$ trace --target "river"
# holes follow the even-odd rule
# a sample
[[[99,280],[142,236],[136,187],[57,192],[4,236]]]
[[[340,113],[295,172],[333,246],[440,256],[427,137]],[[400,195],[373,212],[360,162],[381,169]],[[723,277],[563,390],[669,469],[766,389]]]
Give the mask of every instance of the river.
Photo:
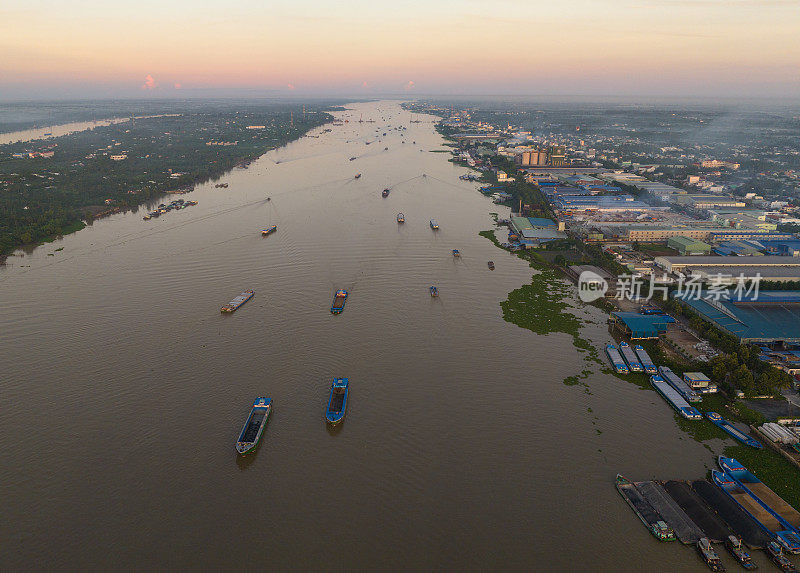
[[[494,224],[489,213],[509,214],[457,177],[467,170],[448,162],[430,117],[412,124],[397,102],[355,103],[336,115],[349,123],[326,126],[223,177],[228,189],[205,183],[183,197],[200,204],[144,222],[146,208],[105,218],[77,233],[10,259],[0,270],[0,379],[2,390],[0,496],[3,570],[241,570],[570,571],[702,571],[704,567],[692,549],[654,541],[612,486],[618,470],[636,479],[692,479],[704,476],[713,455],[678,430],[671,411],[659,396],[596,370],[581,387],[561,382],[586,364],[567,334],[538,335],[503,321],[499,302],[532,276],[528,265],[477,235]],[[257,453],[243,460],[235,455],[235,441],[255,396],[271,395],[275,409]],[[334,431],[325,427],[324,410],[332,377],[349,376],[351,391],[346,421]],[[600,343],[608,339],[603,315],[591,308],[582,335]],[[231,316],[221,315],[218,307],[250,287],[257,295]],[[351,291],[343,315],[328,312],[337,288]],[[274,223],[279,231],[263,239],[259,230]],[[439,299],[428,296],[431,283],[440,287]]]
[[[90,121],[74,122],[44,127],[38,127],[30,129],[4,133],[0,133],[0,145],[12,143],[49,139],[58,137],[81,131],[85,131],[99,127],[122,123],[130,121],[130,117],[116,118]],[[135,116],[134,119],[142,119],[158,117],[163,117],[168,114],[161,115]]]

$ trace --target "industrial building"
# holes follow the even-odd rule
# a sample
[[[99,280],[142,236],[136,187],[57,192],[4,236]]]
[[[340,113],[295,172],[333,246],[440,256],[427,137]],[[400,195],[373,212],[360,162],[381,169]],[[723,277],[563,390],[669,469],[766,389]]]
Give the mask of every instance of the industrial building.
[[[528,247],[537,248],[543,244],[554,240],[566,238],[566,234],[563,230],[563,224],[558,224],[554,221],[542,218],[511,216],[511,232],[516,234],[521,245]]]
[[[667,332],[668,324],[676,322],[669,315],[648,315],[632,312],[612,312],[610,319],[613,326],[619,329],[627,335],[631,340],[642,339],[654,339]]]
[[[724,268],[738,275],[739,269],[750,267],[762,269],[779,268],[790,269],[800,271],[800,257],[783,257],[779,256],[759,257],[755,263],[752,257],[733,257],[714,255],[709,256],[679,256],[655,257],[654,263],[661,268],[670,273],[686,273],[688,268],[694,271],[710,268]]]
[[[740,301],[734,300],[715,300],[710,297],[696,299],[689,297],[682,301],[707,320],[723,330],[737,337],[741,342],[762,343],[800,343],[800,291],[760,291],[757,298],[750,297]]]
[[[684,236],[676,236],[668,239],[667,246],[677,251],[681,255],[708,255],[711,251],[711,246],[701,241]]]

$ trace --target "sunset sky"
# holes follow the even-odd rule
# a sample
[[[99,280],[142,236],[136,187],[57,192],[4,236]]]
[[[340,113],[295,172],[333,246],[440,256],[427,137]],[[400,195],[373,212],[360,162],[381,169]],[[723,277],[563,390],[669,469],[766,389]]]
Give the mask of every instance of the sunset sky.
[[[237,93],[273,95],[490,94],[530,94],[800,97],[800,4],[795,0],[482,0],[304,1],[269,0],[226,2],[175,0],[141,0],[126,3],[86,0],[63,2],[32,0],[0,5],[0,100],[120,96],[176,97],[202,93]]]

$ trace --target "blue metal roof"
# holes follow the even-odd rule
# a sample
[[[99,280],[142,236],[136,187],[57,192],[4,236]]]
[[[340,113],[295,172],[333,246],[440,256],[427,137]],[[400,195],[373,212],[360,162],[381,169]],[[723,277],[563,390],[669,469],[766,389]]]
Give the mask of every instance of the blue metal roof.
[[[612,312],[612,315],[623,322],[628,329],[630,329],[632,338],[656,338],[662,332],[666,332],[668,324],[676,322],[673,318],[667,315],[645,315],[633,312]]]

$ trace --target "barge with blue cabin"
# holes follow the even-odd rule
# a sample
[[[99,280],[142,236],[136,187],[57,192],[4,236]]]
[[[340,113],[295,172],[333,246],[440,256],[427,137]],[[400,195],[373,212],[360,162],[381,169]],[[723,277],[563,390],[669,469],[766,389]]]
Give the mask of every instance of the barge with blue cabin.
[[[635,345],[633,349],[637,357],[645,372],[649,374],[657,374],[658,371],[656,366],[645,350],[641,345]]]
[[[759,442],[751,437],[745,434],[736,428],[728,421],[716,412],[706,412],[705,415],[707,419],[734,438],[744,444],[757,449],[762,449],[763,445]]]
[[[340,289],[336,291],[331,308],[331,314],[338,314],[343,312],[345,305],[346,300],[348,296],[348,292],[344,289]]]
[[[644,370],[635,353],[628,343],[624,342],[620,342],[619,349],[628,366],[630,372],[642,372]]]
[[[222,306],[221,309],[221,313],[231,313],[237,310],[241,306],[248,301],[254,296],[254,290],[245,291],[233,299],[227,304]]]
[[[670,385],[659,376],[655,375],[650,377],[651,384],[658,393],[684,418],[692,420],[699,420],[703,417],[698,410],[690,406],[688,402]]]
[[[326,412],[326,421],[331,424],[334,425],[342,421],[345,415],[349,388],[349,378],[335,378],[332,383],[330,393],[329,400]]]
[[[272,406],[272,402],[270,398],[264,397],[257,397],[254,402],[251,412],[246,421],[238,439],[236,447],[238,454],[245,455],[255,449],[262,437],[265,426],[271,412]]]
[[[614,344],[606,344],[606,353],[610,360],[613,367],[617,373],[624,374],[629,373],[628,368],[619,352],[617,348]]]
[[[659,373],[663,379],[667,382],[677,391],[682,395],[687,402],[693,403],[702,402],[702,397],[691,388],[681,377],[676,374],[667,366],[660,366],[658,369]]]

